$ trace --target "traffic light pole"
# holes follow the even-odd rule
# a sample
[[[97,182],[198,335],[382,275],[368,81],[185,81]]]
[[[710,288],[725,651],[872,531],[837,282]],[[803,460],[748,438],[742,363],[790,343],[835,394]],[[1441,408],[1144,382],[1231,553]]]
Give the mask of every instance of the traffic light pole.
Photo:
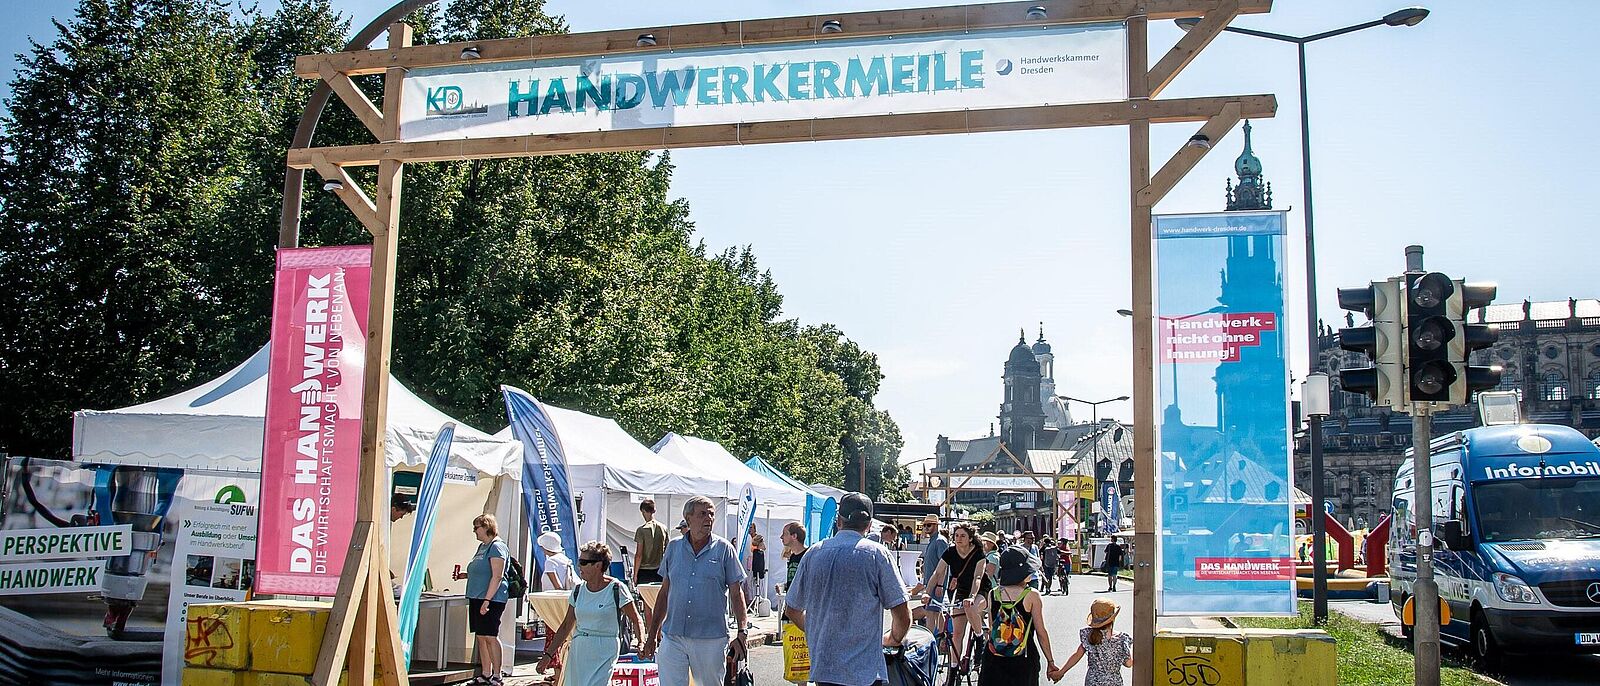
[[[1433,574],[1433,513],[1431,467],[1431,409],[1429,403],[1412,403],[1413,438],[1414,514],[1417,525],[1416,558],[1417,578],[1413,585],[1414,633],[1414,681],[1417,686],[1438,686],[1440,678],[1440,640],[1438,587]]]

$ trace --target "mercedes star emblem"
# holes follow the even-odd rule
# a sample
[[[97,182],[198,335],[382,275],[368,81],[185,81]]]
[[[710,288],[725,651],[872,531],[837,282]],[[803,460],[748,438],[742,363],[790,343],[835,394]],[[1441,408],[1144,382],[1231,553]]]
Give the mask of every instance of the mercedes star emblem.
[[[1600,604],[1600,582],[1594,582],[1589,584],[1586,590],[1587,598],[1593,603]]]

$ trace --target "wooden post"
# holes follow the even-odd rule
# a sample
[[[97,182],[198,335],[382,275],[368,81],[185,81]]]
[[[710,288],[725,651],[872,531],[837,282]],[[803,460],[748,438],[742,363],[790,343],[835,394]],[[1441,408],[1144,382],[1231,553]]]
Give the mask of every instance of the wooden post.
[[[387,418],[396,259],[404,162],[396,159],[379,159],[377,189],[373,206],[377,220],[366,224],[373,236],[373,247],[364,379],[360,476],[355,533],[347,562],[342,572],[333,612],[323,638],[313,683],[337,684],[340,668],[349,665],[348,684],[370,686],[376,671],[384,686],[407,686],[408,678],[398,635],[398,624],[388,582],[389,552],[377,525],[385,523],[388,477],[383,448]],[[364,119],[384,143],[397,140],[404,68],[391,68],[386,71],[382,120],[369,116]],[[410,26],[398,22],[389,28],[391,47],[408,47],[413,39]],[[354,181],[348,181],[342,197],[359,214],[368,207],[356,207]]]
[[[1131,280],[1134,418],[1135,528],[1131,563],[1134,573],[1133,631],[1135,662],[1132,683],[1136,686],[1154,686],[1153,648],[1156,617],[1154,561],[1157,550],[1154,512],[1158,485],[1155,476],[1153,302],[1151,205],[1141,202],[1140,195],[1150,182],[1150,120],[1140,119],[1129,124]],[[1135,103],[1148,103],[1148,18],[1139,15],[1127,21],[1129,100]]]

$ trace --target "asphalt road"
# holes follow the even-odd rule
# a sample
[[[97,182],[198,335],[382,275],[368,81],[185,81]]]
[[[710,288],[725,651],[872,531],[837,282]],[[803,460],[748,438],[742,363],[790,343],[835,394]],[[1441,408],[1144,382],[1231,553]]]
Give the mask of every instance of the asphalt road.
[[[1119,591],[1112,593],[1105,592],[1106,580],[1104,576],[1077,575],[1073,577],[1070,596],[1056,595],[1043,596],[1046,626],[1050,635],[1053,652],[1058,662],[1064,662],[1076,648],[1078,629],[1084,627],[1090,604],[1097,598],[1111,598],[1123,608],[1116,625],[1118,632],[1130,632],[1132,627],[1132,583],[1126,580],[1119,583]],[[758,684],[782,683],[782,648],[774,645],[752,649],[750,653],[750,668]],[[1063,679],[1062,684],[1082,684],[1086,665],[1081,662]],[[1162,620],[1161,627],[1182,627],[1191,625],[1184,619],[1175,618]],[[1131,670],[1124,669],[1124,683],[1131,683]],[[1041,664],[1041,683],[1049,683],[1044,677],[1044,666]]]
[[[1539,655],[1535,656],[1510,656],[1504,660],[1504,668],[1486,674],[1511,686],[1585,686],[1600,683],[1600,656]],[[1393,635],[1399,636],[1399,623],[1389,605],[1362,601],[1330,601],[1330,609],[1352,616],[1366,623],[1380,626]],[[1481,672],[1466,652],[1446,645],[1444,651],[1447,658]]]

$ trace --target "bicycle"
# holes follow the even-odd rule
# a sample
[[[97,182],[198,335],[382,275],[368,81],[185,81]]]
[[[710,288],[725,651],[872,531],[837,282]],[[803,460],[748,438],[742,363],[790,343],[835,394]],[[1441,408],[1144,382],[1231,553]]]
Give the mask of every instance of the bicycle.
[[[980,662],[974,651],[982,646],[982,636],[973,637],[970,630],[964,635],[959,637],[955,636],[954,619],[955,613],[964,612],[968,601],[958,600],[953,603],[949,613],[944,613],[943,628],[936,638],[939,653],[948,659],[941,659],[938,667],[945,672],[943,686],[975,686]],[[963,656],[959,661],[952,658],[957,653]],[[963,642],[958,647],[957,641]]]

